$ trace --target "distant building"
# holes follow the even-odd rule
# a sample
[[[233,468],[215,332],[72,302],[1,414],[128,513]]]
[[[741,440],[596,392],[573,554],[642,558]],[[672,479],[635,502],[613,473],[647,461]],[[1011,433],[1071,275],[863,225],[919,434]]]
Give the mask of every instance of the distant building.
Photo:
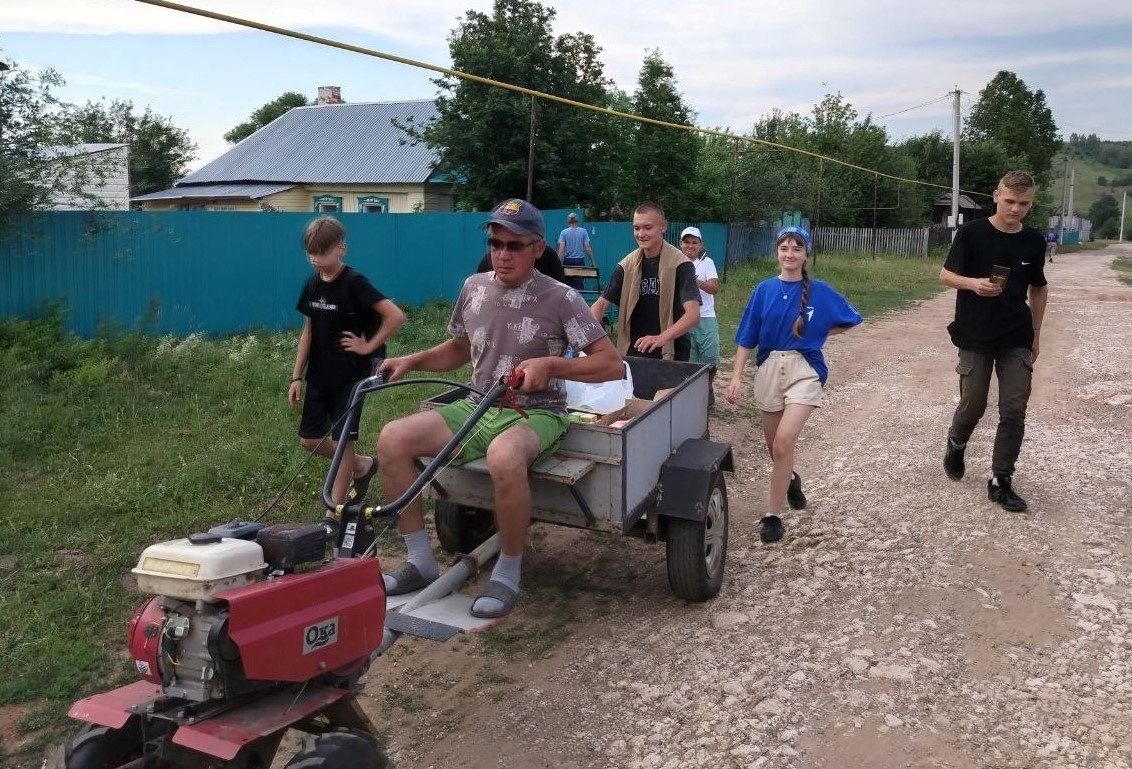
[[[51,147],[44,151],[58,171],[57,179],[66,191],[56,194],[45,208],[49,210],[82,210],[95,209],[128,210],[130,206],[129,183],[129,144],[94,143]]]
[[[320,87],[317,105],[292,109],[237,144],[220,157],[178,181],[175,187],[133,198],[145,210],[211,210],[375,213],[454,210],[450,176],[438,168],[439,158],[425,143],[415,141],[400,125],[422,128],[439,116],[433,100],[344,104],[338,87]]]
[[[964,194],[959,194],[959,213],[963,222],[968,222],[974,219],[983,217],[987,215],[981,206],[968,196]],[[938,198],[933,204],[933,223],[940,224],[946,224],[951,214],[952,198],[951,193]]]

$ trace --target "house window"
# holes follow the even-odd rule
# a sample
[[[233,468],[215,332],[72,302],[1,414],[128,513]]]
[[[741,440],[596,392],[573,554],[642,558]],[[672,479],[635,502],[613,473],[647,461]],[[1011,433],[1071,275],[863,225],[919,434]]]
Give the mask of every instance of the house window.
[[[314,211],[320,213],[338,213],[342,211],[342,204],[343,200],[342,196],[323,195],[313,198],[313,203]]]
[[[362,196],[358,198],[358,211],[362,213],[385,213],[389,212],[389,198],[370,195],[368,196]]]

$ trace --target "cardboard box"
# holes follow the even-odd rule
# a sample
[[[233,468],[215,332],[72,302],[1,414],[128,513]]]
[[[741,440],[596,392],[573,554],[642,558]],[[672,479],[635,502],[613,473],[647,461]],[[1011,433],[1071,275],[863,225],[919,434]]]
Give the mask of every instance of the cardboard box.
[[[654,405],[653,401],[635,398],[630,398],[622,408],[601,417],[597,423],[605,426],[609,426],[614,422],[625,420],[631,420],[646,411]]]
[[[673,392],[676,388],[669,388],[657,390],[652,399],[654,402],[659,401],[666,397]]]

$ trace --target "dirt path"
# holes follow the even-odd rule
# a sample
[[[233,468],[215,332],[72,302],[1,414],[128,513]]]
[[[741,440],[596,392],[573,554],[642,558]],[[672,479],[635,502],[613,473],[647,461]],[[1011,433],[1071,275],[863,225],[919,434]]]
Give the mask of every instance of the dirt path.
[[[789,537],[782,546],[762,547],[755,532],[769,462],[750,408],[720,410],[712,432],[734,443],[739,470],[729,484],[732,522],[727,581],[720,596],[708,605],[685,605],[667,593],[662,547],[559,530],[541,533],[528,562],[524,613],[487,639],[439,646],[408,641],[380,661],[367,688],[369,709],[391,730],[398,767],[625,767],[631,769],[802,767],[1132,767],[1132,554],[1129,474],[1132,445],[1132,288],[1119,284],[1107,264],[1126,248],[1061,257],[1048,268],[1051,298],[1016,487],[1030,502],[1030,514],[1010,515],[985,500],[994,406],[970,443],[967,479],[950,483],[939,467],[944,433],[957,396],[953,352],[944,330],[954,305],[950,292],[831,340],[829,397],[803,436],[798,463],[812,506],[788,519]]]

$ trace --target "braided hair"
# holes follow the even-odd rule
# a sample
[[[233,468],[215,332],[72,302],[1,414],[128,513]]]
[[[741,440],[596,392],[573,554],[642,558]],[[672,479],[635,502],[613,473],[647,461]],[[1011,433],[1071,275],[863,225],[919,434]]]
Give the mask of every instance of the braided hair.
[[[806,314],[811,288],[811,280],[804,261],[802,265],[802,290],[798,315],[792,327],[792,333],[797,338],[801,338],[804,332],[806,320]],[[808,232],[799,227],[786,227],[779,232],[775,245],[776,249],[784,241],[789,239],[801,246],[805,251],[808,258],[811,248]]]
[[[804,332],[806,320],[806,314],[811,286],[810,276],[803,262],[802,271],[802,290],[798,317],[796,319],[792,327],[792,333],[797,338],[801,338]]]

